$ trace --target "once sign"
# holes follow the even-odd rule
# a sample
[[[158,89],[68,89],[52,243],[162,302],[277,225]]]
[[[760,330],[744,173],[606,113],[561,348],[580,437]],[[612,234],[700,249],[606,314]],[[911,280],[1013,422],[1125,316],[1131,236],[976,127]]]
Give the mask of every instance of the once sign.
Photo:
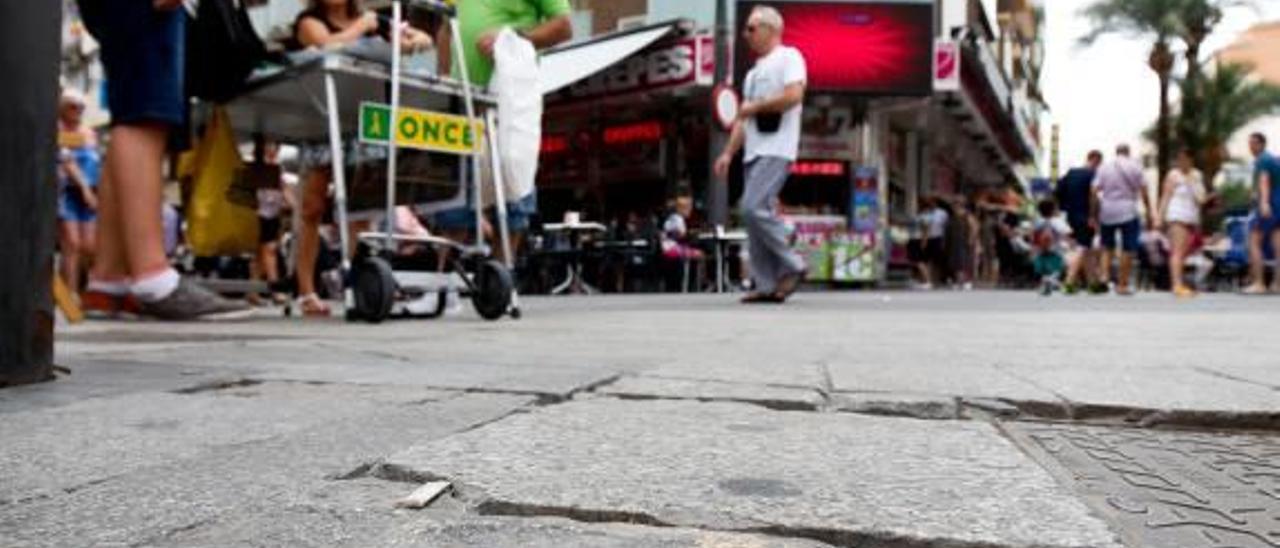
[[[395,146],[462,155],[470,155],[480,151],[481,146],[478,137],[483,138],[485,129],[482,122],[477,121],[474,126],[469,128],[466,117],[445,113],[407,108],[400,109],[393,128],[391,121],[389,105],[368,102],[360,104],[360,142],[387,145],[390,141],[390,133],[395,130]]]

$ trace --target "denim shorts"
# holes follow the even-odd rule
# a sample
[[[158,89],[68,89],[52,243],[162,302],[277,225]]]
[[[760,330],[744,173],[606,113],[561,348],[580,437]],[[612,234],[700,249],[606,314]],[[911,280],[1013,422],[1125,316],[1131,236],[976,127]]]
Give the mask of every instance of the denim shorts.
[[[183,126],[186,122],[186,104],[184,98],[184,69],[186,13],[182,8],[166,11],[154,10],[152,0],[79,0],[81,16],[86,26],[101,46],[101,59],[106,72],[107,102],[113,124],[161,123],[171,126]]]
[[[537,213],[537,193],[533,192],[521,199],[506,203],[508,229],[512,232],[524,232],[529,229],[531,217]],[[475,229],[475,214],[473,209],[469,207],[461,207],[440,211],[432,216],[432,228],[436,230],[452,230]],[[496,208],[490,208],[487,213],[491,223],[496,217]]]
[[[1102,244],[1103,249],[1115,250],[1119,244],[1123,253],[1137,253],[1140,243],[1141,223],[1137,218],[1128,222],[1114,225],[1104,225],[1101,230]]]
[[[1263,218],[1258,211],[1254,211],[1249,222],[1249,228],[1251,232],[1261,232],[1265,234],[1270,234],[1280,229],[1280,217],[1276,216],[1277,211],[1273,211],[1272,217],[1267,218]]]

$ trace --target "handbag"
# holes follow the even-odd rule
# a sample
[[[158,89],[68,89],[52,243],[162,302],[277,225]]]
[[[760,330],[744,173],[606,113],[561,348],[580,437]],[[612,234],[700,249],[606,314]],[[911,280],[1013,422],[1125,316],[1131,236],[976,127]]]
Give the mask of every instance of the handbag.
[[[187,31],[186,54],[186,86],[188,95],[215,103],[227,102],[241,92],[254,69],[267,58],[267,49],[252,24],[242,0],[200,0],[194,12],[194,18]]]

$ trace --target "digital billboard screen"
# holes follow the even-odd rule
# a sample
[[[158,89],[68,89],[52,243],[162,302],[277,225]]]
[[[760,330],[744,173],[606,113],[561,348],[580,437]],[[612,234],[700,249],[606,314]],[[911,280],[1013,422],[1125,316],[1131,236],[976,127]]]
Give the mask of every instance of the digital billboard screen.
[[[880,95],[923,96],[931,93],[934,13],[933,2],[908,0],[888,1],[808,1],[738,2],[735,78],[740,82],[755,59],[743,36],[748,16],[756,5],[768,5],[780,10],[784,20],[783,44],[799,49],[807,61],[810,90]]]

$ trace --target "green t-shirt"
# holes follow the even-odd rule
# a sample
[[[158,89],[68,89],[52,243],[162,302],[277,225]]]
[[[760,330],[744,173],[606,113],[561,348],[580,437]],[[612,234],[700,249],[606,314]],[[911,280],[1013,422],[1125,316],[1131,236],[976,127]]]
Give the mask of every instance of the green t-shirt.
[[[491,78],[494,69],[492,60],[482,55],[475,42],[486,32],[508,26],[516,30],[528,29],[548,20],[569,14],[571,10],[569,0],[457,0],[458,21],[469,75],[474,84],[487,86]],[[454,77],[461,76],[455,68]]]

